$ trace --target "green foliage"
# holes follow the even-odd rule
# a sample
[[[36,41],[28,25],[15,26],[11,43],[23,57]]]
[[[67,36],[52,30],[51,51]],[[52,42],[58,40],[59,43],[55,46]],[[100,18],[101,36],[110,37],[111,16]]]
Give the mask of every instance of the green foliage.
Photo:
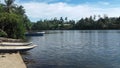
[[[0,13],[4,12],[3,4],[0,3]]]
[[[56,30],[60,29],[61,30],[68,29],[72,29],[74,25],[75,21],[72,20],[68,21],[67,22],[67,18],[63,19],[61,16],[60,19],[55,18],[51,20],[46,20],[42,21],[42,20],[36,22],[38,23],[33,23],[32,30]]]
[[[0,29],[0,37],[7,37],[7,33]]]
[[[5,2],[5,6],[6,12],[11,13],[12,13],[13,8],[12,10],[13,6],[14,8],[13,4],[15,0],[4,0]]]
[[[7,13],[1,13],[0,16],[0,27],[1,25],[0,29],[4,30],[8,35],[8,37],[13,38],[24,38],[25,28],[23,24],[24,23],[20,23],[23,22],[22,17],[12,13],[11,14]]]
[[[110,18],[106,16],[102,17],[104,18],[100,17],[98,18],[100,19],[96,20],[95,19],[91,17],[83,19],[83,18],[78,21],[75,26],[75,29],[88,29],[86,30],[95,29],[120,29],[120,18],[116,18],[114,17]]]
[[[5,34],[6,33],[8,37],[15,38],[24,38],[24,35],[25,31],[28,31],[32,29],[33,30],[67,30],[74,29],[81,30],[86,29],[84,30],[97,29],[120,29],[120,16],[119,18],[115,18],[115,17],[110,18],[105,15],[104,15],[103,19],[100,15],[98,15],[98,19],[96,19],[96,15],[84,18],[82,18],[79,20],[75,22],[75,20],[68,20],[68,19],[66,16],[65,18],[61,17],[59,19],[55,18],[50,20],[42,20],[38,21],[35,23],[31,23],[31,21],[30,21],[25,13],[25,11],[23,7],[24,6],[19,6],[14,4],[14,1],[16,0],[5,0],[5,4],[1,4],[0,2],[0,29],[2,29],[4,32],[0,32],[2,36],[2,33],[4,34],[5,31]]]
[[[30,30],[32,25],[31,24],[30,20],[28,18],[25,13],[25,9],[24,11],[23,6],[19,6],[15,4],[14,3],[15,0],[4,0],[5,2],[5,4],[0,3],[0,29],[4,31],[4,32],[1,32],[1,35],[5,32],[7,35],[7,37],[14,38],[24,38],[24,34],[26,30]]]
[[[96,16],[92,17],[92,16],[86,18],[82,18],[76,22],[73,20],[69,20],[68,21],[67,16],[64,20],[61,16],[60,19],[55,18],[50,20],[45,20],[43,21],[41,20],[36,23],[33,23],[32,30],[64,30],[62,29],[66,30],[64,29],[68,30],[72,29],[73,31],[73,29],[80,30],[88,30],[92,29],[90,30],[99,29],[120,29],[120,17],[117,18],[113,17],[110,18],[105,15],[104,17],[100,17],[99,15],[99,19],[96,20]]]
[[[31,22],[25,14],[23,17],[22,15],[23,20],[22,18],[24,26],[25,27],[27,31],[31,30],[32,27],[32,23]]]

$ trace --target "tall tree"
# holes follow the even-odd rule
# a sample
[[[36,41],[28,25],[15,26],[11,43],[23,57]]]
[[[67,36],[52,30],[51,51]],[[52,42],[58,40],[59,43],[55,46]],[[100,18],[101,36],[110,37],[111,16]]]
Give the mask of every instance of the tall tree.
[[[3,8],[4,4],[0,3],[0,13],[4,12],[4,6]]]
[[[14,3],[15,0],[4,0],[5,2],[6,11],[9,13],[13,12],[12,11],[12,10]]]
[[[27,15],[25,15],[25,11],[22,6],[15,5],[14,2],[16,0],[4,0],[5,2],[5,4],[0,4],[0,9],[3,9],[5,11],[0,10],[0,29],[6,33],[7,33],[8,37],[13,38],[24,38],[24,34],[26,29],[31,29],[28,27],[32,25],[29,25],[30,20],[27,18]]]
[[[14,6],[14,10],[15,8],[14,13],[19,14],[25,16],[25,11],[24,7],[20,5],[21,6]]]

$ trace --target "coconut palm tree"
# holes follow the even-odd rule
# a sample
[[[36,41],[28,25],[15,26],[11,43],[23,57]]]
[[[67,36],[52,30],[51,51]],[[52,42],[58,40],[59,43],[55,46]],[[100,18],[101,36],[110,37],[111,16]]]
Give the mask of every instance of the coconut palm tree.
[[[10,13],[12,12],[12,10],[14,3],[15,0],[4,0],[5,2],[5,7],[7,12]]]

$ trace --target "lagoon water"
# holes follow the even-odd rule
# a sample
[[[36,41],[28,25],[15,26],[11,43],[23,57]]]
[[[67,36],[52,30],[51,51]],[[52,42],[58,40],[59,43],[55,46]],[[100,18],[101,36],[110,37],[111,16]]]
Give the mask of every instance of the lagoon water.
[[[35,37],[30,37],[28,41],[32,42],[37,45],[38,45],[37,47],[33,49],[28,52],[30,54],[25,55],[30,61],[31,59],[31,63],[27,64],[28,68],[120,68],[120,30],[57,30],[53,31],[45,31],[48,33],[43,36]]]

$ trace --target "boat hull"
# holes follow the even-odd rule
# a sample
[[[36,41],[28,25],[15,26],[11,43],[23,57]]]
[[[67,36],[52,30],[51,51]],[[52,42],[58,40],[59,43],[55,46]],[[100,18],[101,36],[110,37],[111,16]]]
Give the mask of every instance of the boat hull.
[[[11,52],[16,51],[22,52],[30,50],[36,47],[36,45],[31,45],[27,46],[0,46],[0,52],[10,52],[13,51]]]
[[[33,42],[27,43],[19,43],[7,42],[1,42],[0,45],[3,46],[25,46],[33,44],[31,43]]]
[[[25,36],[43,36],[45,32],[36,32],[34,33],[26,33]]]

